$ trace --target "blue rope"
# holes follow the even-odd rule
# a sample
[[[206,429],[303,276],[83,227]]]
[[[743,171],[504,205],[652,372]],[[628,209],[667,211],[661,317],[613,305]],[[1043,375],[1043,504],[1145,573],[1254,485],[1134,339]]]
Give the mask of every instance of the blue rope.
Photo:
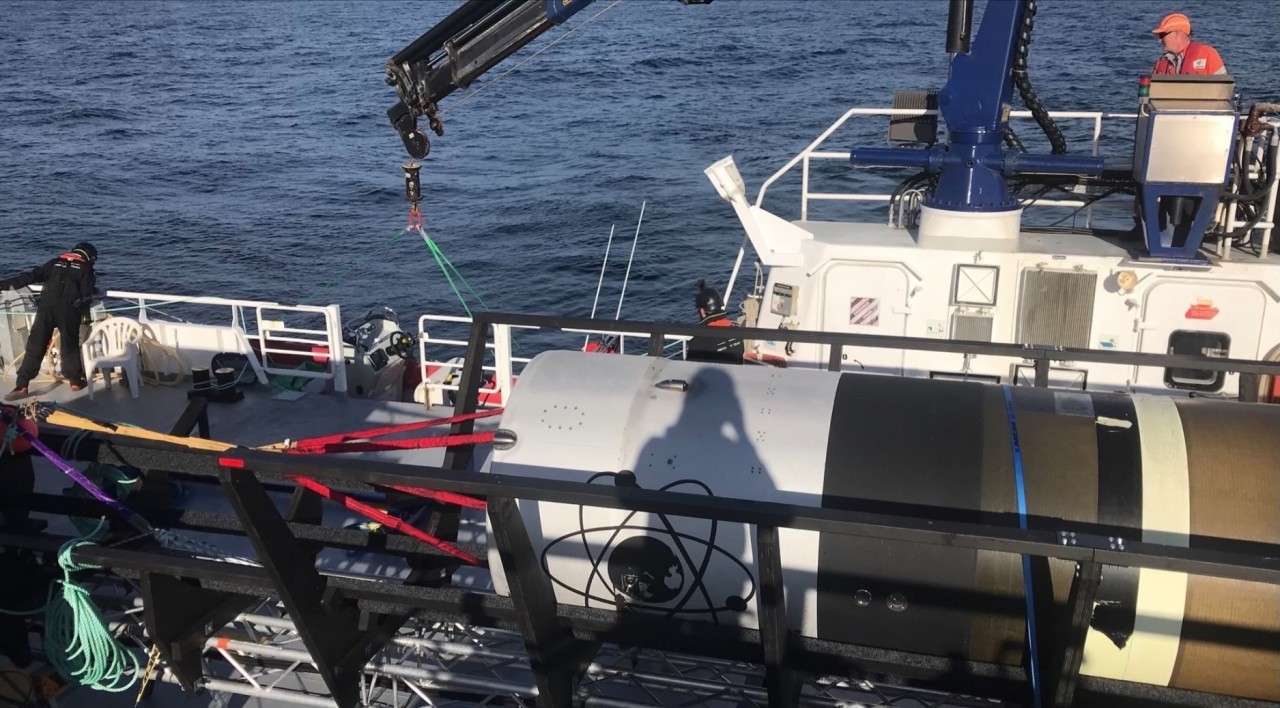
[[[1040,708],[1042,702],[1039,681],[1039,668],[1033,586],[1031,571],[1031,556],[1022,553],[1022,560],[1027,621],[1027,634],[1030,657],[1029,673],[1035,708]],[[1004,385],[1003,390],[1010,433],[1016,483],[1019,524],[1022,530],[1028,530],[1027,513],[1027,506],[1022,455],[1010,385]]]

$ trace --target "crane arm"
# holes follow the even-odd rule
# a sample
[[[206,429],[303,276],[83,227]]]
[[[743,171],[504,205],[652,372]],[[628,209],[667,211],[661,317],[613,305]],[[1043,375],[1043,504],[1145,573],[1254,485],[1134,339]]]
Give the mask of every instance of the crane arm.
[[[594,0],[468,0],[451,14],[391,58],[386,65],[387,83],[396,89],[400,100],[388,111],[388,117],[400,135],[409,154],[420,159],[429,153],[430,143],[426,133],[418,127],[418,117],[425,117],[429,128],[438,135],[444,134],[438,104],[456,89],[464,88],[494,66],[552,27],[562,23]]]

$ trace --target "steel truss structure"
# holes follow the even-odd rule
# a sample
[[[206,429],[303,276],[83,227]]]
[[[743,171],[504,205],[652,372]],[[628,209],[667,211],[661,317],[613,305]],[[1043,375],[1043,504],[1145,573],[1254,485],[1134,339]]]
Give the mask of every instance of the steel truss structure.
[[[561,706],[721,705],[793,708],[800,706],[1033,704],[1028,668],[974,662],[817,640],[788,632],[778,528],[1030,555],[1036,564],[1064,558],[1078,567],[1064,613],[1037,615],[1040,691],[1043,705],[1205,705],[1221,697],[1081,676],[1082,650],[1104,565],[1150,568],[1280,584],[1280,548],[1227,541],[1210,548],[1179,548],[1128,541],[1118,549],[1100,528],[1077,523],[1052,532],[870,512],[853,512],[647,490],[470,473],[471,446],[452,447],[440,469],[361,460],[294,456],[240,449],[220,454],[115,435],[76,436],[70,458],[138,468],[153,482],[174,475],[220,486],[233,513],[198,512],[149,502],[143,493],[130,507],[157,528],[231,534],[250,540],[258,564],[221,562],[205,554],[169,547],[118,522],[112,543],[76,549],[72,557],[132,583],[142,608],[122,615],[121,629],[160,652],[166,679],[191,692],[222,692],[336,707],[459,704]],[[559,605],[534,553],[515,501],[521,499],[684,516],[753,526],[760,551],[755,569],[759,630],[617,610]],[[490,538],[502,559],[510,597],[450,585],[459,559],[413,538],[323,526],[320,496],[288,481],[299,473],[344,491],[365,492],[410,487],[475,496],[487,504]],[[697,335],[703,328],[478,313],[472,326],[457,413],[474,412],[488,328],[504,325],[651,331],[650,355],[661,355],[664,334]],[[411,571],[402,583],[320,573],[315,560],[327,548],[400,556]],[[831,345],[836,369],[844,346],[909,346],[1008,355],[1019,347],[789,331],[791,339]],[[97,500],[31,493],[6,496],[4,508],[75,516],[102,516],[108,509]],[[1116,361],[1276,374],[1280,365],[1117,353]],[[0,548],[49,562],[65,539],[40,533],[0,533]],[[458,538],[459,509],[438,504],[425,530],[445,540]],[[196,398],[170,433],[209,435],[203,400]],[[1103,354],[1025,350],[1043,379],[1051,360],[1100,358]],[[1225,640],[1265,646],[1277,638],[1235,634]],[[42,431],[41,438],[58,450],[72,436]],[[267,492],[292,494],[287,511],[280,513]],[[452,434],[470,434],[474,420],[454,424]],[[482,559],[488,549],[463,543],[457,546]],[[743,338],[770,336],[767,331],[743,329]]]
[[[444,622],[411,621],[381,649],[360,672],[357,704],[363,708],[408,708],[412,706],[537,706],[537,691],[522,637],[517,632]],[[761,685],[762,667],[754,664],[638,648],[625,649],[606,645],[583,670],[574,700],[575,705],[622,708],[646,706],[768,706],[767,690]],[[332,707],[336,705],[315,673],[315,666],[294,623],[282,614],[279,604],[270,600],[251,613],[241,614],[206,641],[199,687],[208,692],[269,699],[283,704]],[[991,706],[994,702],[826,676],[809,678],[802,687],[799,705],[811,708],[837,708],[851,706]],[[129,637],[141,647],[147,645],[146,627],[137,613],[120,612],[112,626],[119,635]],[[158,680],[181,683],[176,674],[164,670]]]

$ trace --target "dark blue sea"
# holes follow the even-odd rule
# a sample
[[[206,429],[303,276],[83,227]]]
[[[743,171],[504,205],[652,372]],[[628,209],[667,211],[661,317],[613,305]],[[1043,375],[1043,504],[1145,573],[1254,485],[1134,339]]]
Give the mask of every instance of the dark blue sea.
[[[410,236],[395,238],[407,221],[400,165],[407,157],[384,112],[396,99],[383,74],[384,61],[456,7],[455,0],[315,2],[0,2],[0,262],[8,272],[33,266],[83,238],[99,245],[101,283],[108,288],[341,305],[349,316],[383,303],[410,317],[425,311],[463,312],[426,245]],[[617,226],[600,312],[613,317],[642,201],[646,206],[622,316],[636,319],[689,320],[694,280],[724,284],[742,238],[741,227],[701,171],[718,158],[734,154],[753,199],[760,183],[851,106],[887,106],[894,88],[938,88],[946,79],[946,3],[939,0],[724,0],[688,8],[671,0],[599,0],[563,29],[554,30],[476,83],[484,89],[450,111],[423,170],[425,226],[490,310],[581,315],[589,313],[610,228]],[[1133,111],[1137,76],[1149,70],[1159,51],[1149,31],[1168,11],[1188,11],[1197,37],[1218,47],[1246,103],[1280,99],[1280,4],[1273,0],[1142,1],[1040,0],[1029,66],[1036,91],[1050,109]],[[789,219],[798,217],[798,175],[772,189],[766,207]],[[883,142],[883,123],[840,134],[831,150]],[[842,163],[827,163],[816,174],[844,187],[860,180]],[[1023,141],[1043,148],[1047,143],[1027,125]],[[489,86],[486,81],[533,57]],[[841,214],[815,209],[814,218]]]

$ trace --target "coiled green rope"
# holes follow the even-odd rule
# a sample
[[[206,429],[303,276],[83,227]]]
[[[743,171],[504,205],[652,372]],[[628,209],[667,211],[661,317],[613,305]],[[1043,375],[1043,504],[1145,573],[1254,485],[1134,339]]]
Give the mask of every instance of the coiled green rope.
[[[47,657],[64,678],[77,684],[106,692],[122,692],[134,687],[142,671],[137,655],[120,643],[111,633],[105,621],[91,600],[89,592],[75,583],[72,574],[97,567],[75,562],[71,556],[77,548],[94,544],[107,525],[104,517],[89,536],[67,542],[59,550],[58,563],[65,576],[60,582],[61,594],[52,587],[46,614],[45,640]]]
[[[142,673],[138,657],[115,638],[91,599],[89,591],[74,582],[73,573],[97,567],[74,562],[72,555],[77,548],[94,544],[108,525],[104,517],[89,535],[66,542],[58,551],[58,564],[63,572],[63,578],[50,588],[48,600],[44,608],[22,611],[0,610],[3,614],[23,616],[45,612],[45,652],[49,661],[63,678],[75,684],[106,692],[124,692],[135,685]]]

